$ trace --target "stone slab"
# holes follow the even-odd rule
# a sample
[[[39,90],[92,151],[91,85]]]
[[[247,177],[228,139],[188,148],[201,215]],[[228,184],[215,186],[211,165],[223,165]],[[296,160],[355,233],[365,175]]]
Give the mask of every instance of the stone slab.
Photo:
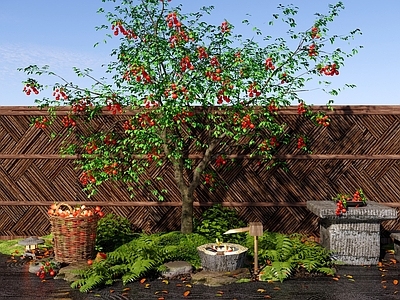
[[[358,220],[362,221],[367,220],[374,220],[379,221],[397,219],[397,213],[396,209],[387,206],[383,204],[372,201],[367,201],[367,205],[364,207],[352,207],[348,208],[347,212],[339,216],[336,216],[336,205],[334,201],[307,201],[306,205],[309,210],[319,217],[323,219],[327,219],[344,220],[348,219],[353,220]]]
[[[191,280],[192,284],[199,284],[214,287],[222,286],[231,284],[239,281],[243,279],[247,279],[250,280],[251,276],[250,270],[246,268],[242,268],[229,272],[225,272],[209,271],[203,270],[199,272],[192,275]]]
[[[87,268],[89,267],[87,263],[82,261],[78,262],[72,263],[60,269],[57,275],[54,279],[62,279],[66,281],[71,282],[78,280],[80,277],[77,273],[78,270],[82,270]]]
[[[192,273],[193,269],[193,266],[187,262],[183,261],[174,261],[163,264],[167,270],[162,272],[162,276],[166,278],[173,278],[177,276]]]

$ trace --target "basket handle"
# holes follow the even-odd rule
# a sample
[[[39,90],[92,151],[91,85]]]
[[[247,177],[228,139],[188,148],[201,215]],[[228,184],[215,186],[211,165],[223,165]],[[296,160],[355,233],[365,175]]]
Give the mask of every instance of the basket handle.
[[[57,203],[56,210],[57,210],[64,206],[68,208],[71,213],[73,209],[72,208],[69,204],[62,202],[58,204]]]

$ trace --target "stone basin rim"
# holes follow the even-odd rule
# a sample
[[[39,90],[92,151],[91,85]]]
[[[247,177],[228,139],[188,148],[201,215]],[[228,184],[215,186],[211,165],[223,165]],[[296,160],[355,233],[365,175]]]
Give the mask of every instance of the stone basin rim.
[[[225,255],[238,255],[244,253],[248,251],[248,248],[238,244],[230,243],[221,243],[220,246],[225,246],[237,249],[237,250],[230,252],[225,253]],[[214,246],[217,246],[217,243],[209,243],[197,247],[197,250],[200,251],[204,252],[206,254],[210,255],[214,255],[217,253],[207,250],[206,248]]]

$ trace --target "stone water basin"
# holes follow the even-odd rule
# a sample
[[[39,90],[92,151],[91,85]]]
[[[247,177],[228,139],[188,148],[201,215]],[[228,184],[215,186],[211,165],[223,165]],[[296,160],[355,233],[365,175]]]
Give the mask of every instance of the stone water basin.
[[[247,254],[248,248],[245,247],[238,244],[226,243],[219,244],[213,243],[201,245],[197,248],[202,264],[203,270],[210,271],[216,271],[221,272],[233,271],[241,268],[244,266],[245,260]]]

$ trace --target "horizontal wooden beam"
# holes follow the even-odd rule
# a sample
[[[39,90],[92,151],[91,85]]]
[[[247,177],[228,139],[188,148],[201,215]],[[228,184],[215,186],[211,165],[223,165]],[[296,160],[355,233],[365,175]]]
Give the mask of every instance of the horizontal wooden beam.
[[[353,155],[331,154],[298,155],[287,154],[289,155],[279,155],[274,157],[275,159],[286,160],[400,160],[400,155],[385,154],[379,155]],[[66,159],[71,160],[78,159],[80,155],[69,155],[47,154],[4,154],[0,153],[0,159],[47,159],[51,160],[56,159]],[[255,156],[245,155],[227,155],[223,157],[226,159],[262,159],[265,157],[259,155]],[[200,159],[204,156],[201,154],[188,155],[190,159]],[[147,155],[138,155],[133,157],[136,159],[147,159]]]
[[[56,159],[76,159],[80,157],[77,155],[69,155],[49,154],[1,154],[0,152],[0,159],[47,159],[51,160]]]
[[[400,105],[354,105],[350,106],[334,105],[332,106],[333,110],[328,110],[326,106],[317,105],[319,106],[311,106],[311,109],[315,111],[325,111],[329,115],[396,115],[400,115]],[[4,115],[8,116],[13,115],[24,115],[29,116],[48,115],[47,108],[41,109],[35,106],[0,106],[0,115]],[[298,114],[296,104],[282,109],[279,112],[279,114],[293,115]],[[56,115],[65,115],[70,114],[71,108],[67,106],[57,107],[55,109]],[[123,114],[128,115],[132,115],[137,113],[137,110],[128,110]],[[112,112],[105,109],[101,112],[105,115],[112,115]],[[201,110],[201,107],[194,107],[198,110]]]
[[[115,207],[115,206],[126,207],[178,207],[182,206],[182,202],[134,202],[124,201],[114,202],[92,201],[68,201],[62,202],[73,206],[83,205],[90,206]],[[221,202],[217,203],[213,202],[194,202],[194,207],[208,207],[212,206],[216,204],[220,204],[226,207],[305,207],[307,203],[303,202],[290,203],[286,202],[284,203],[282,202],[277,203],[269,202]],[[53,202],[47,201],[0,201],[0,206],[49,206],[53,204]]]
[[[124,207],[178,207],[182,206],[182,202],[134,202],[124,201],[114,202],[92,201],[67,201],[62,203],[68,204],[72,206],[77,206],[81,205],[92,206],[113,207],[117,206]],[[306,202],[217,202],[194,202],[194,207],[210,207],[217,204],[220,204],[225,207],[306,207]],[[0,207],[3,206],[49,206],[53,204],[53,202],[47,201],[0,201]],[[380,203],[390,207],[400,208],[400,203]]]
[[[379,155],[354,155],[332,154],[325,154],[303,155],[295,155],[287,154],[289,155],[284,155],[276,156],[276,158],[284,160],[398,160],[400,159],[400,155],[385,154]]]

